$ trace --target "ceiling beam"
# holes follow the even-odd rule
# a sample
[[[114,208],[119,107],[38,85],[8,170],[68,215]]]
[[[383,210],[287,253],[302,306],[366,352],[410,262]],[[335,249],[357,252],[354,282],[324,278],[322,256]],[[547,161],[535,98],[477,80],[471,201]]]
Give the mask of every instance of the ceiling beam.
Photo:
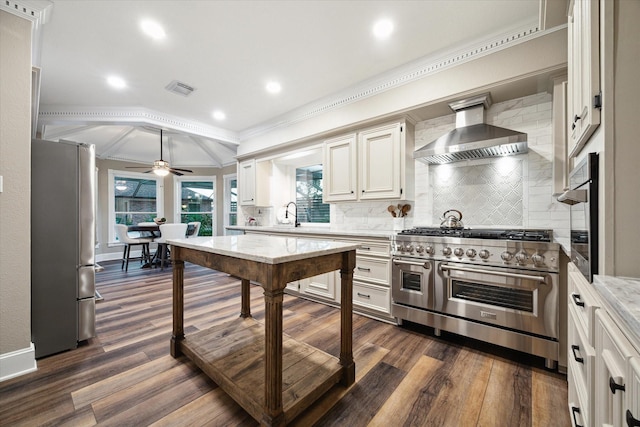
[[[47,135],[46,130],[43,134],[43,139],[50,140],[58,140],[74,134],[81,133],[88,130],[95,128],[97,126],[88,125],[84,126],[76,126],[69,129],[62,129],[57,131],[53,131]]]
[[[223,162],[219,156],[211,150],[204,144],[200,138],[190,135],[189,134],[189,138],[193,141],[212,159],[215,164],[215,167],[219,167],[220,169],[223,165]]]
[[[107,141],[106,146],[102,153],[96,153],[100,157],[107,157],[111,154],[124,143],[126,137],[135,130],[134,126],[129,128],[125,128],[117,135],[108,142]]]

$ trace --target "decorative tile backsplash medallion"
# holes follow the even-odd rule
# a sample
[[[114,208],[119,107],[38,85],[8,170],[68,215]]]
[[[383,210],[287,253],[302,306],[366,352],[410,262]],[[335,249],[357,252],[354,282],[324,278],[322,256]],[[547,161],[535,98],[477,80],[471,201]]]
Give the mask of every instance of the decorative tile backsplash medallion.
[[[456,209],[462,211],[464,224],[480,224],[488,226],[505,226],[518,227],[523,225],[523,160],[510,157],[506,157],[490,163],[475,165],[468,165],[461,163],[434,166],[430,168],[431,195],[433,195],[432,224],[439,224],[443,213],[450,209]]]

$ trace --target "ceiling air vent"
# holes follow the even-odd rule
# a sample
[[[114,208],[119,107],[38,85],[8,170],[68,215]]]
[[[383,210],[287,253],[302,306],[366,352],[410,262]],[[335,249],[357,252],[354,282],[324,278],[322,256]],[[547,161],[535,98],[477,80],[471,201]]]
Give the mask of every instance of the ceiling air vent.
[[[181,82],[174,80],[165,87],[168,91],[184,96],[189,96],[192,92],[196,90],[195,88],[191,86]]]

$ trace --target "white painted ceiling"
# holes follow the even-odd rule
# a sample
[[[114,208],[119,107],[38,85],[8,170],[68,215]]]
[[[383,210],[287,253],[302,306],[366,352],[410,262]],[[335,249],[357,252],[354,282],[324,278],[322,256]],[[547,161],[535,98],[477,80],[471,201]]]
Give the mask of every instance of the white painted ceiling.
[[[148,163],[159,158],[159,128],[165,129],[164,156],[174,167],[220,166],[233,163],[236,148],[245,138],[282,123],[286,118],[310,105],[320,105],[366,81],[383,80],[399,67],[427,57],[433,58],[483,39],[539,23],[539,0],[361,1],[152,1],[53,0],[41,29],[41,40],[38,54],[41,77],[39,129],[45,139],[66,139],[95,144],[98,157]],[[380,18],[390,18],[396,27],[389,40],[379,41],[372,36],[371,26]],[[165,40],[155,41],[141,32],[139,22],[149,18],[162,25],[166,32]],[[164,89],[174,79],[197,88],[189,97],[182,97]],[[108,75],[118,75],[128,83],[126,89],[114,90],[105,83]],[[277,95],[266,93],[264,86],[270,78],[280,82],[283,90]],[[224,110],[227,119],[218,122],[211,116],[214,110]]]

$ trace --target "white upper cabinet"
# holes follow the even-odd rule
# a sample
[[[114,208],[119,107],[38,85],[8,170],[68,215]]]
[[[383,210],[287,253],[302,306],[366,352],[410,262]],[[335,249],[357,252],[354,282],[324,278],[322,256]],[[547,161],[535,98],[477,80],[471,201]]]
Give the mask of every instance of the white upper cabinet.
[[[357,161],[356,134],[354,133],[325,141],[324,151],[323,174],[323,194],[325,202],[345,201],[357,199]]]
[[[413,126],[405,121],[401,121],[364,130],[356,134],[351,134],[325,141],[324,152],[324,202],[391,199],[412,200],[414,191],[414,162],[412,157],[414,146]]]
[[[258,162],[254,159],[243,161],[238,163],[238,198],[240,205],[249,206],[270,206],[270,192],[269,185],[271,178],[271,163],[266,161]]]
[[[572,0],[569,7],[568,28],[568,72],[569,76],[568,98],[568,129],[569,157],[574,157],[586,143],[600,123],[600,116],[601,94],[600,88],[599,21],[599,0]]]

